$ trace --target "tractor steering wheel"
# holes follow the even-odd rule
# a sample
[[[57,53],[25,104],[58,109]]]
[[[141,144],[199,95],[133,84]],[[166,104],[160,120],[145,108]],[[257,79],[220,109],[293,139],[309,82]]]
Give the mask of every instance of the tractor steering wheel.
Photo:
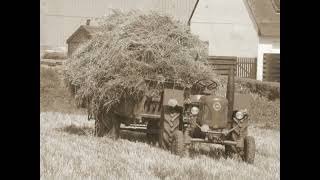
[[[209,89],[207,90],[212,90],[216,88],[217,87],[217,83],[215,81],[208,79],[210,80],[206,79],[200,79],[202,80],[198,80],[195,84],[196,85],[198,85],[202,88]]]

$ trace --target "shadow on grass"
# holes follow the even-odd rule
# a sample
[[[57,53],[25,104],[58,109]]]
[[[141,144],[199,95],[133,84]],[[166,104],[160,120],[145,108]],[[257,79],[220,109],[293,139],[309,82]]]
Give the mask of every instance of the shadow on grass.
[[[200,155],[204,155],[214,159],[228,158],[225,155],[224,146],[205,144],[194,144],[190,149],[189,154],[191,159],[192,158],[193,158]],[[148,139],[148,138],[145,133],[129,131],[122,130],[120,133],[120,137],[123,139],[125,139],[130,141],[135,142],[147,143],[160,148],[158,144],[159,143],[155,143],[154,140]]]
[[[226,158],[225,154],[224,149],[223,147],[213,147],[212,145],[206,144],[200,144],[202,145],[197,144],[190,148],[190,149],[189,153],[191,158],[193,158],[197,156],[202,155],[207,156],[211,158],[216,159]]]
[[[88,136],[93,135],[94,129],[89,127],[84,126],[82,127],[77,126],[72,124],[72,125],[67,126],[62,128],[59,128],[58,131],[66,132],[66,133],[75,135],[84,136]]]
[[[215,159],[227,158],[225,155],[223,146],[208,144],[202,144],[196,143],[191,147],[189,152],[190,158],[193,158],[200,155],[208,156],[209,157]],[[128,140],[132,142],[137,142],[150,144],[154,146],[155,147],[159,147],[158,143],[155,143],[155,141],[147,138],[146,133],[123,130],[121,131],[120,132],[120,138]],[[73,124],[62,128],[60,128],[57,130],[70,134],[82,136],[93,136],[94,132],[94,128],[84,126],[82,127],[77,126]]]
[[[147,143],[149,142],[147,137],[145,133],[140,132],[136,132],[124,130],[121,130],[120,133],[120,137],[121,139],[125,139],[133,142],[138,142]]]

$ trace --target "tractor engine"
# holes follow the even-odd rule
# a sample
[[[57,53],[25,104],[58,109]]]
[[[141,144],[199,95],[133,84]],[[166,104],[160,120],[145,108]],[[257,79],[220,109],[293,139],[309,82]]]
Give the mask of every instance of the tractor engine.
[[[200,98],[199,109],[200,111],[198,117],[198,122],[201,127],[206,126],[207,126],[211,129],[218,129],[227,128],[227,123],[228,117],[227,119],[228,113],[228,101],[226,98],[214,96],[203,96]]]
[[[203,138],[207,135],[203,132],[207,132],[209,130],[220,130],[224,129],[228,127],[228,100],[223,97],[219,97],[211,95],[191,95],[188,100],[189,102],[185,104],[185,108],[184,121],[190,124],[191,129],[190,134],[193,137],[199,138]]]

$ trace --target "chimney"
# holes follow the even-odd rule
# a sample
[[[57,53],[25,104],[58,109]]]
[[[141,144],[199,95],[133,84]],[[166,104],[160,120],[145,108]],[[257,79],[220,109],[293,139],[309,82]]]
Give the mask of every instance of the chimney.
[[[90,19],[87,19],[86,24],[88,26],[90,26]]]

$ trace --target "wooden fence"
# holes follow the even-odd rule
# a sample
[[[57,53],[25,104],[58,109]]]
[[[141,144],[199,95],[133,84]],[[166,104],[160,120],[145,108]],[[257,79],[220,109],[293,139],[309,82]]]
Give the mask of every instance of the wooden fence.
[[[256,79],[257,67],[257,58],[247,57],[238,57],[237,60],[236,73],[237,77],[247,78]]]
[[[266,53],[265,55],[264,53],[263,72],[263,81],[280,82],[280,54],[278,54]]]
[[[237,57],[229,56],[209,56],[208,59],[208,64],[212,66],[214,71],[218,74],[220,75],[224,75],[228,76],[230,68],[233,67],[234,69],[235,74],[236,76],[236,71]]]
[[[209,56],[208,61],[211,66],[212,64],[213,69],[217,74],[222,75],[228,75],[230,67],[234,67],[235,76],[239,77],[256,79],[257,65],[257,60],[256,58],[244,57],[224,56]]]

